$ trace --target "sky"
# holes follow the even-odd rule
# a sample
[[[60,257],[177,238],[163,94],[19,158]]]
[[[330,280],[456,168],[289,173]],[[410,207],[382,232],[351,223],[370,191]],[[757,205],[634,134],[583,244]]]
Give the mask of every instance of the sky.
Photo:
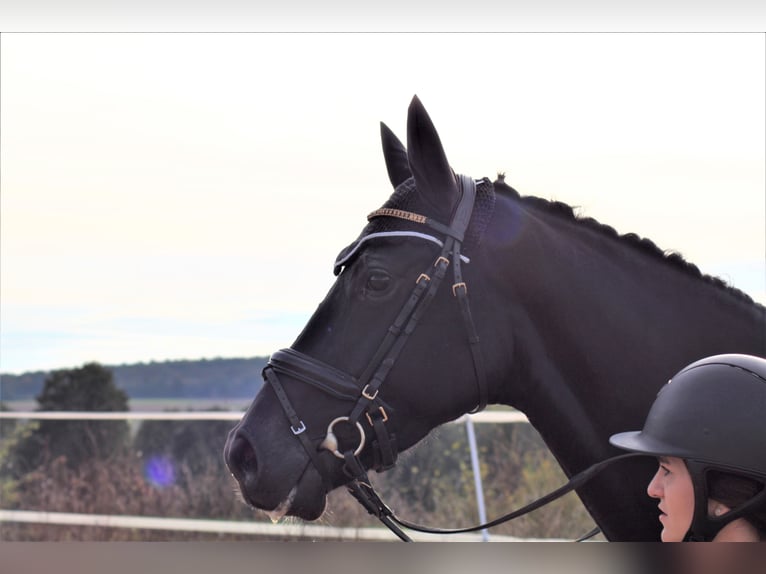
[[[380,206],[391,192],[380,148],[380,120],[406,140],[406,109],[414,93],[420,97],[437,127],[450,162],[457,172],[493,178],[499,170],[520,193],[564,201],[622,233],[637,232],[766,303],[766,39],[760,34],[58,34],[2,34],[0,48],[0,371],[8,373],[77,366],[88,361],[114,364],[162,360],[265,355],[291,344],[331,285],[334,255],[357,236],[368,212]]]

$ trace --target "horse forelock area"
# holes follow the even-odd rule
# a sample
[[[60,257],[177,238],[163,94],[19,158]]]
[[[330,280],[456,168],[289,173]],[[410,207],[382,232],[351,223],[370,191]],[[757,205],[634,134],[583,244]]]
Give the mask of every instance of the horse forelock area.
[[[475,204],[463,244],[463,251],[470,256],[470,250],[480,244],[482,235],[490,220],[495,207],[495,191],[492,182],[486,178],[477,182]],[[397,187],[394,192],[382,207],[403,210],[427,216],[430,216],[430,209],[416,189],[414,178],[409,178]],[[373,233],[396,231],[414,231],[432,233],[432,231],[420,224],[396,218],[386,217],[377,217],[368,223],[361,233],[360,238]],[[449,224],[449,221],[442,221],[443,224]]]
[[[612,227],[589,217],[579,214],[574,207],[560,201],[548,200],[535,196],[523,196],[516,190],[505,183],[502,173],[495,183],[496,190],[506,193],[526,204],[537,209],[576,223],[650,255],[687,273],[717,287],[744,301],[758,305],[749,295],[730,285],[720,278],[702,273],[697,266],[689,262],[678,252],[661,250],[654,242],[647,238],[643,238],[633,232],[621,235]]]

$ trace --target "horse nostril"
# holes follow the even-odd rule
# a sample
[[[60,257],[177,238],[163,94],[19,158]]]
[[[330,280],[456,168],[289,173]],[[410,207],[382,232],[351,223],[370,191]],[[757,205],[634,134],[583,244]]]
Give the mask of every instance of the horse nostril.
[[[242,436],[239,435],[234,437],[231,446],[228,452],[228,458],[227,463],[231,471],[238,480],[244,479],[246,477],[255,475],[257,471],[257,464],[255,452],[249,441]]]

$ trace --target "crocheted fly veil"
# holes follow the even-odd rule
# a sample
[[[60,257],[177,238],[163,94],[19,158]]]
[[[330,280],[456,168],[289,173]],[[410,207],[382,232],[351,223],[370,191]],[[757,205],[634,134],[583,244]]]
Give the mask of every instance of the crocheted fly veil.
[[[438,233],[420,223],[397,217],[373,217],[368,223],[354,242],[342,250],[335,260],[334,272],[337,276],[345,265],[349,265],[359,252],[361,247],[368,241],[383,237],[409,236],[421,238],[439,244],[443,243],[444,237],[437,237]],[[469,256],[472,249],[478,247],[483,233],[490,220],[495,205],[495,196],[493,184],[488,178],[477,180],[475,204],[463,244],[462,251]],[[382,207],[427,216],[430,210],[416,189],[415,180],[411,177],[399,185]],[[442,221],[446,225],[450,221]]]

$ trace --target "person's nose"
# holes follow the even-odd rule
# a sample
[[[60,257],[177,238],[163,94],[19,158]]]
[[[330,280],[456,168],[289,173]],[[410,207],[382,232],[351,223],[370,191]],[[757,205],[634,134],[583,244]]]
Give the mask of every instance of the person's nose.
[[[662,478],[660,473],[662,469],[658,469],[654,476],[650,482],[647,487],[647,492],[650,497],[659,499],[662,498],[664,490],[662,486]]]

